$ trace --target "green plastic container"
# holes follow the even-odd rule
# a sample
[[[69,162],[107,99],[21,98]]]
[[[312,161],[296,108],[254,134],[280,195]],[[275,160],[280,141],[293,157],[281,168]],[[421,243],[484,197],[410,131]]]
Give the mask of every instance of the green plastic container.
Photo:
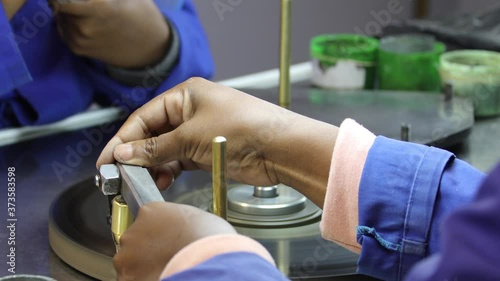
[[[312,82],[319,87],[337,89],[373,89],[375,77],[378,44],[378,40],[370,37],[352,34],[339,34],[335,35],[320,35],[313,38],[310,44],[311,57],[313,61],[313,73]]]
[[[446,49],[444,44],[439,42],[435,42],[432,37],[421,35],[400,35],[383,38],[380,42],[378,58],[378,78],[379,88],[383,90],[417,91],[438,93],[441,89],[441,81],[439,71],[439,59]]]
[[[458,96],[471,98],[474,104],[475,112],[475,116],[482,117],[500,115],[500,53],[496,52],[477,50],[463,50],[445,53],[441,58],[440,65],[440,73],[442,78],[443,84],[449,84],[452,86],[454,95]]]

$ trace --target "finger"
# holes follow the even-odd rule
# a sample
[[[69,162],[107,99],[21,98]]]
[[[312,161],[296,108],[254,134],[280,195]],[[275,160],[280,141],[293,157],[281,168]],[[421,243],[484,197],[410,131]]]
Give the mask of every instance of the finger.
[[[150,173],[155,182],[157,187],[161,190],[165,190],[169,188],[173,183],[175,179],[179,176],[182,171],[181,165],[176,161],[168,163],[158,166],[150,168]]]
[[[57,17],[57,28],[58,32],[62,39],[66,42],[73,52],[78,55],[86,55],[87,52],[90,52],[94,49],[92,45],[92,40],[88,40],[91,36],[92,30],[84,23],[81,22],[84,20],[70,16],[61,15]]]
[[[67,14],[75,16],[92,16],[95,12],[95,8],[94,4],[92,0],[50,0],[49,4],[52,8],[55,14],[59,13],[63,14]]]
[[[157,137],[153,137],[118,145],[115,148],[113,155],[116,160],[121,163],[141,166],[146,167],[153,167],[176,160],[185,159],[185,157],[182,153],[182,140],[179,136],[177,129],[169,133],[163,134]]]
[[[113,153],[117,145],[143,139],[148,138],[155,132],[159,131],[168,132],[183,122],[184,116],[188,116],[192,114],[183,110],[184,103],[188,104],[187,108],[190,109],[189,92],[188,87],[181,85],[174,88],[155,98],[137,110],[130,116],[117,133],[110,141],[103,150],[96,164],[98,168],[103,164],[109,164],[114,162],[114,157]]]
[[[204,165],[197,164],[190,160],[181,160],[179,161],[174,161],[152,168],[156,170],[155,171],[154,177],[157,187],[161,190],[165,190],[171,187],[174,183],[177,178],[181,175],[183,171],[190,171],[203,169],[209,171],[211,168]]]

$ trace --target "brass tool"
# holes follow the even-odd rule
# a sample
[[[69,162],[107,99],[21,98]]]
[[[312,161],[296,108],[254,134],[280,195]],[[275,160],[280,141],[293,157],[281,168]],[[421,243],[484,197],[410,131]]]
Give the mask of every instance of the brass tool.
[[[291,98],[290,93],[290,76],[291,54],[291,0],[281,0],[281,15],[280,48],[280,69],[279,92],[279,104],[281,107],[288,108],[290,107]]]
[[[117,251],[120,249],[120,238],[138,214],[140,207],[150,202],[160,201],[164,200],[155,183],[146,168],[122,164],[110,164],[101,166],[99,173],[95,177],[95,184],[104,195],[108,196],[108,203],[111,218],[110,221],[113,238]]]
[[[213,213],[218,216],[226,220],[227,220],[227,198],[226,157],[226,146],[227,140],[223,137],[219,136],[212,139],[212,169],[213,201],[212,205]]]
[[[122,195],[117,195],[112,199],[111,222],[111,227],[113,238],[117,253],[120,249],[120,239],[121,237],[132,223],[133,221],[133,217],[128,206],[124,200]]]

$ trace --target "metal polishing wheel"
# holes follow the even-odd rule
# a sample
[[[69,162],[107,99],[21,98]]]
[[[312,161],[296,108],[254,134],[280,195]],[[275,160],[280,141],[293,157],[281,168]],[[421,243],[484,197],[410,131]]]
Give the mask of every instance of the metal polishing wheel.
[[[17,275],[12,275],[8,276],[0,277],[0,281],[56,281],[56,280],[49,277],[37,275],[23,274],[15,274]]]
[[[238,233],[252,237],[264,245],[273,256],[280,270],[291,278],[314,278],[355,274],[357,255],[321,238],[319,228],[321,210],[297,191],[282,185],[271,187],[256,187],[238,184],[231,184],[228,193],[228,219],[237,229]],[[94,186],[93,179],[88,179],[64,191],[53,203],[50,210],[49,225],[49,241],[54,252],[65,262],[76,269],[99,280],[115,280],[116,276],[112,264],[112,259],[115,249],[107,219],[107,200]],[[170,189],[162,194],[168,201],[192,205],[209,211],[212,199],[211,195],[210,174],[198,171],[183,174]]]

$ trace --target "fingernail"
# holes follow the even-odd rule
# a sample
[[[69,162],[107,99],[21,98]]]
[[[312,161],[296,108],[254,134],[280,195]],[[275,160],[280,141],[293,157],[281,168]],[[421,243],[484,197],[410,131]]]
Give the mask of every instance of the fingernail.
[[[127,161],[132,159],[133,155],[133,149],[132,145],[128,144],[121,144],[115,147],[115,155],[120,159],[116,159],[122,161]]]

